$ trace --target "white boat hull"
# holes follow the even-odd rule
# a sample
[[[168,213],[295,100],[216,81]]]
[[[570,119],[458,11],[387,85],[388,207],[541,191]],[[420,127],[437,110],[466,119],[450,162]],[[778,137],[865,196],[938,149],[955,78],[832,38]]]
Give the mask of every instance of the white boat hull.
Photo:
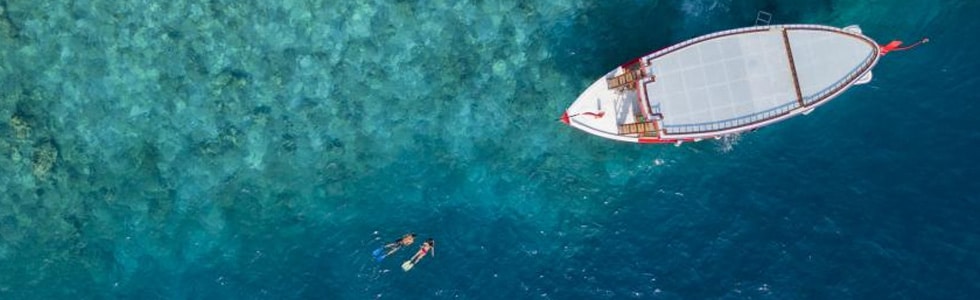
[[[862,84],[871,80],[871,70],[880,56],[878,44],[862,34],[858,26],[850,26],[844,29],[815,25],[776,25],[735,29],[706,35],[648,54],[621,66],[591,84],[566,111],[562,118],[565,123],[591,134],[614,140],[642,143],[672,143],[718,137],[755,129],[809,111],[835,97],[853,85]]]

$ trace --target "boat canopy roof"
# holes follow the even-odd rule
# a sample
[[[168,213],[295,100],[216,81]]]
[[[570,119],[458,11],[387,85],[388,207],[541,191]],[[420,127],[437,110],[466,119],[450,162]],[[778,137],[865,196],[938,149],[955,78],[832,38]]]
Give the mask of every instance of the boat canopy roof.
[[[647,73],[656,76],[656,80],[644,83],[644,90],[650,112],[662,115],[662,126],[666,134],[682,134],[707,132],[742,126],[769,119],[799,108],[816,104],[847,85],[868,68],[877,56],[877,46],[869,39],[834,28],[822,26],[780,26],[726,31],[688,41],[643,57]]]

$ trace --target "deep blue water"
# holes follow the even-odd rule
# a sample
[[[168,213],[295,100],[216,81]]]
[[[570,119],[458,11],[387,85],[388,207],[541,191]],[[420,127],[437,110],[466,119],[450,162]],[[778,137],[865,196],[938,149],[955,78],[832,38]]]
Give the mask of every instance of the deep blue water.
[[[977,55],[980,2],[964,0],[852,1],[544,1],[520,4],[506,1],[132,1],[79,0],[62,2],[0,1],[0,276],[0,299],[128,298],[165,299],[974,299],[980,296],[980,183]],[[554,120],[593,79],[626,60],[697,35],[752,24],[758,9],[774,13],[773,23],[858,24],[877,41],[931,39],[924,47],[883,57],[870,84],[856,87],[814,112],[734,139],[670,146],[636,145],[597,139]],[[369,252],[409,231],[437,239],[436,253],[405,273],[398,266],[416,251],[418,243],[377,264]]]

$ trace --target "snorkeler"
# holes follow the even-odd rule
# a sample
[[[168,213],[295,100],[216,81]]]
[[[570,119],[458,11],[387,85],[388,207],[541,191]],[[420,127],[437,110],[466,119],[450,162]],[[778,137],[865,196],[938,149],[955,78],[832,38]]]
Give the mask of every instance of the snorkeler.
[[[379,262],[388,256],[405,246],[411,245],[414,241],[415,233],[409,233],[391,243],[387,244],[382,247],[375,250],[372,254],[375,258]]]
[[[423,244],[418,252],[411,258],[412,264],[416,264],[420,260],[427,254],[431,252],[431,253],[434,258],[434,239],[428,238]]]
[[[408,271],[424,257],[428,254],[431,254],[434,258],[434,239],[428,238],[422,245],[417,253],[409,260],[402,264],[403,271]]]
[[[411,245],[414,241],[415,233],[410,233],[400,238],[389,244],[385,245],[385,249],[388,249],[386,256],[391,254],[400,249],[401,247]]]

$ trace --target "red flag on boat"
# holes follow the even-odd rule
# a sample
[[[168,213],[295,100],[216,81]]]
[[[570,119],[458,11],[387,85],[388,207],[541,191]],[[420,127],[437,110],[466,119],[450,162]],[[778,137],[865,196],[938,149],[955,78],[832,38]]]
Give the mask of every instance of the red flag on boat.
[[[909,46],[905,47],[900,47],[903,42],[898,40],[893,41],[887,44],[880,47],[880,55],[884,56],[888,53],[894,51],[901,51],[910,49],[922,44],[929,42],[929,38],[925,38]]]

